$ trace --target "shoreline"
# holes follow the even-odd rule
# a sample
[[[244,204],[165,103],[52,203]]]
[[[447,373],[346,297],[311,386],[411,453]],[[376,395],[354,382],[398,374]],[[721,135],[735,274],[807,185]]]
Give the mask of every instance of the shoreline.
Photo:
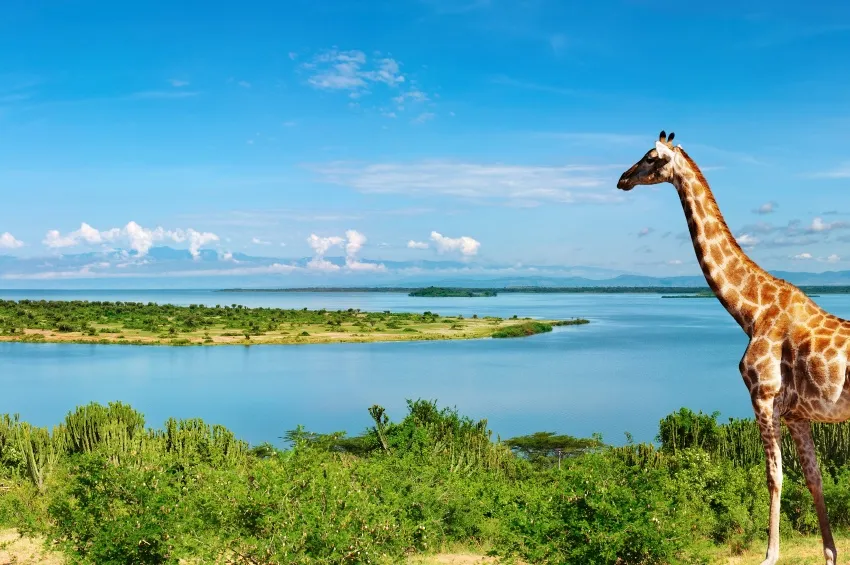
[[[445,341],[460,341],[496,339],[491,333],[484,333],[453,335],[449,334],[429,335],[382,334],[378,337],[357,335],[343,337],[322,335],[296,336],[289,338],[281,338],[261,339],[265,336],[253,337],[249,340],[235,338],[215,340],[206,343],[203,339],[175,338],[171,341],[155,337],[131,338],[122,339],[114,338],[103,338],[99,336],[86,336],[81,334],[62,336],[41,331],[28,330],[23,336],[0,335],[0,343],[102,345],[160,346],[167,347],[189,347],[202,346],[206,347],[227,346],[272,346],[333,344],[338,343],[389,343]],[[554,327],[559,325],[558,321],[546,320],[534,320]],[[512,337],[506,339],[513,339],[546,333],[541,331],[531,334]],[[522,324],[500,325],[502,329]],[[45,336],[41,338],[31,337],[37,335]]]

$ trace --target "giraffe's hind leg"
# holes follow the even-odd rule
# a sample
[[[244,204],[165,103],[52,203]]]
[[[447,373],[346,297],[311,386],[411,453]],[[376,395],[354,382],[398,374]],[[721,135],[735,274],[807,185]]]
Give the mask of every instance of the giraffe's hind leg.
[[[815,448],[812,438],[810,422],[804,420],[797,420],[793,421],[785,421],[795,444],[808,487],[813,497],[822,536],[824,554],[827,565],[835,565],[837,558],[837,553],[828,518],[823,493],[821,474],[817,464]]]

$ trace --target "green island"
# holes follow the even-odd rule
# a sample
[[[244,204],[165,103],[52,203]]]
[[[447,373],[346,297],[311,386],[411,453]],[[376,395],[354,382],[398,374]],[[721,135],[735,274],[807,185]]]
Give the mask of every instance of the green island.
[[[444,316],[428,311],[421,313],[365,312],[355,309],[334,311],[301,309],[251,308],[238,305],[208,307],[201,305],[179,306],[132,302],[0,300],[0,341],[156,345],[233,345],[440,340],[519,337],[552,331],[553,326],[578,325],[589,323],[587,319],[553,320],[534,320],[523,318]]]
[[[434,286],[410,291],[407,296],[416,297],[493,297],[497,296],[496,290],[486,289],[463,288],[455,287],[432,287]]]
[[[195,419],[169,419],[159,428],[147,427],[143,414],[122,403],[80,405],[51,429],[33,426],[12,415],[0,415],[0,563],[76,563],[387,564],[492,563],[485,555],[502,563],[563,564],[759,563],[763,558],[768,509],[763,450],[757,424],[750,418],[718,423],[718,415],[679,410],[661,419],[655,443],[609,445],[598,435],[585,438],[545,431],[503,440],[493,435],[485,420],[476,421],[431,401],[408,401],[407,413],[396,421],[378,404],[367,409],[373,423],[360,434],[314,433],[299,426],[282,434],[286,443],[249,445],[224,427]],[[784,475],[782,502],[783,554],[795,563],[819,561],[817,519],[790,437],[782,431]],[[850,527],[850,423],[813,425],[826,503],[840,543]],[[26,543],[35,561],[17,560],[16,547]],[[446,553],[479,555],[478,561],[445,560]]]

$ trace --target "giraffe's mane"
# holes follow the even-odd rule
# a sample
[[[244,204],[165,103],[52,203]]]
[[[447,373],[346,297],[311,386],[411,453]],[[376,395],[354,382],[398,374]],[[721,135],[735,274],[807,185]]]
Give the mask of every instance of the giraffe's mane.
[[[738,249],[748,264],[762,270],[760,266],[743,250],[723,217],[715,198],[712,192],[708,182],[700,169],[693,159],[689,156],[680,145],[677,149],[688,164],[698,180],[706,190],[710,199],[713,201],[718,213],[721,229],[727,233],[731,242],[732,246]],[[765,272],[771,278],[775,278],[766,271]]]
[[[695,174],[698,180],[705,188],[710,189],[709,184],[702,172],[698,166],[695,162],[685,151],[680,145],[677,149],[688,164]]]

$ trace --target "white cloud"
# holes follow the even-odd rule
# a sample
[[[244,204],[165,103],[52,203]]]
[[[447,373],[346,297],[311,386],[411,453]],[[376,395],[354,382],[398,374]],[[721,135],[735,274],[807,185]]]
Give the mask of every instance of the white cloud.
[[[808,260],[812,259],[812,255],[808,252],[804,252],[793,256],[792,259],[797,260]]]
[[[288,121],[284,121],[282,124],[282,126],[287,127],[293,127],[297,125],[297,122],[293,121],[294,120],[290,120]]]
[[[200,255],[200,249],[205,245],[219,240],[219,238],[216,234],[209,232],[199,232],[190,228],[185,233],[189,243],[189,250],[193,258],[197,259]]]
[[[5,232],[0,235],[0,249],[13,249],[22,247],[24,244],[23,242],[15,238],[10,232]]]
[[[675,259],[676,260],[671,260],[666,263],[669,265],[681,265],[683,262],[681,260]]]
[[[413,89],[413,90],[403,93],[398,96],[393,98],[393,101],[397,104],[401,106],[408,100],[415,103],[419,103],[426,102],[430,100],[427,94],[417,89]]]
[[[346,237],[348,241],[345,247],[347,256],[353,257],[361,250],[367,239],[363,234],[355,230],[348,230],[346,233]]]
[[[59,248],[70,247],[85,243],[95,245],[110,242],[116,239],[121,233],[121,229],[115,228],[101,232],[84,222],[78,230],[71,232],[64,236],[57,230],[49,230],[46,235],[43,241],[44,245],[51,248]]]
[[[428,249],[430,245],[426,242],[419,242],[412,240],[411,240],[407,242],[407,247],[413,249]]]
[[[773,213],[778,206],[775,202],[768,202],[763,204],[753,211],[754,213],[762,215],[769,214]]]
[[[71,247],[84,244],[93,245],[100,245],[125,240],[131,249],[137,252],[138,258],[146,255],[156,242],[171,241],[178,243],[188,242],[190,252],[195,259],[199,257],[201,247],[219,239],[216,234],[208,232],[199,232],[191,228],[185,230],[179,229],[171,231],[160,227],[152,229],[143,227],[134,221],[130,221],[124,228],[112,228],[101,232],[84,222],[78,230],[63,235],[57,230],[48,230],[42,244],[50,248],[60,248]]]
[[[245,88],[251,88],[251,86],[252,86],[250,82],[243,80],[241,80],[237,82],[238,86]]]
[[[361,68],[366,62],[366,57],[364,53],[356,50],[346,51],[331,50],[320,54],[314,58],[313,62],[304,64],[304,67],[315,72],[308,79],[308,83],[317,88],[329,90],[356,90],[366,86],[366,80],[363,75],[364,73]]]
[[[298,56],[299,55],[295,52],[290,52],[289,51],[288,56],[291,60],[295,60]]]
[[[361,250],[367,239],[362,233],[352,229],[345,232],[346,239],[338,236],[320,237],[315,234],[311,234],[307,241],[316,254],[307,265],[308,269],[327,272],[340,270],[340,267],[324,259],[324,255],[332,247],[338,246],[344,247],[346,255],[346,268],[353,271],[386,271],[384,264],[363,263],[357,260],[357,255]]]
[[[257,237],[253,237],[252,239],[252,243],[256,245],[271,245],[271,243],[272,242],[263,240]]]
[[[654,229],[650,227],[645,227],[641,229],[640,229],[638,233],[638,237],[643,237],[647,236],[652,233]]]
[[[844,229],[850,227],[848,223],[843,221],[825,222],[819,217],[815,217],[812,222],[812,223],[805,231],[811,233],[815,233],[829,231],[836,229]]]
[[[353,260],[346,262],[346,267],[353,271],[366,272],[386,272],[387,270],[384,264],[370,263],[364,263]]]
[[[741,247],[750,247],[754,246],[758,244],[760,240],[757,238],[747,233],[745,233],[735,239]]]
[[[620,202],[624,196],[610,189],[616,181],[621,166],[524,166],[516,165],[459,163],[444,161],[422,161],[411,163],[393,163],[359,164],[338,162],[312,167],[328,182],[351,187],[365,193],[445,195],[463,198],[517,201],[535,204],[544,201],[567,203],[593,202],[597,203]]]
[[[318,256],[322,256],[332,247],[341,245],[344,241],[340,236],[320,237],[315,234],[311,234],[307,240],[307,241],[310,246]]]
[[[191,83],[188,81],[177,79],[171,79],[168,81],[174,88],[179,88],[187,86]]]
[[[827,262],[831,263],[835,263],[840,261],[841,259],[839,255],[835,254],[830,254],[826,259]]]
[[[458,251],[464,256],[468,257],[476,255],[480,246],[480,242],[468,236],[462,236],[458,238],[449,238],[435,231],[431,231],[431,240],[433,241],[438,252],[445,252]]]
[[[388,87],[398,92],[408,81],[401,69],[401,63],[395,59],[383,56],[378,53],[373,57],[367,56],[363,51],[331,49],[321,52],[310,61],[302,64],[301,68],[309,73],[307,83],[313,87],[322,90],[347,92],[350,99],[356,100],[377,92],[382,88]],[[393,97],[393,101],[399,106],[399,110],[403,109],[402,103],[406,100],[413,102],[424,102],[429,100],[428,95],[413,86]],[[358,107],[358,103],[349,103],[350,107]],[[390,112],[384,112],[385,116]]]
[[[415,117],[411,122],[415,124],[422,124],[431,120],[435,118],[436,114],[432,112],[424,112]]]
[[[307,268],[311,270],[319,271],[324,272],[331,272],[340,270],[339,266],[328,261],[321,257],[314,257],[311,261],[307,263]]]

